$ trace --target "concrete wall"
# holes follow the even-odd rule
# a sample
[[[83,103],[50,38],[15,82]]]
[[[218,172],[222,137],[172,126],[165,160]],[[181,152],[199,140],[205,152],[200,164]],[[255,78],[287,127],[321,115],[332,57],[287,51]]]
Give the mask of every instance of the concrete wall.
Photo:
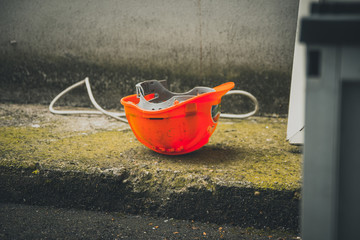
[[[89,75],[99,102],[109,108],[118,106],[120,96],[134,92],[136,83],[145,79],[168,79],[172,91],[184,91],[196,85],[215,86],[225,81],[235,81],[236,88],[250,91],[259,98],[261,113],[286,113],[287,109],[298,6],[298,0],[240,0],[232,1],[190,0],[175,1],[165,0],[143,0],[131,1],[109,0],[61,0],[1,0],[0,5],[0,66],[1,94],[0,101],[33,102],[47,103],[63,88]],[[67,100],[80,104],[84,99],[69,96]],[[248,108],[246,101],[242,99],[244,111]],[[80,96],[82,92],[78,91],[74,94]],[[231,100],[226,105],[232,106]]]

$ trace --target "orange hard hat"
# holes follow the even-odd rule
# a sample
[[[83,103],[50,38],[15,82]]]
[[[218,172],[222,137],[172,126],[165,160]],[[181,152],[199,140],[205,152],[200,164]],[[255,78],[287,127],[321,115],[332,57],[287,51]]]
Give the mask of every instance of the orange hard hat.
[[[170,155],[176,155],[185,154],[196,150],[200,148],[208,142],[217,125],[220,114],[220,109],[221,97],[234,87],[234,82],[229,82],[213,88],[205,87],[196,87],[185,93],[174,93],[169,91],[164,85],[166,81],[150,80],[136,84],[136,94],[125,97],[121,99],[121,104],[123,104],[128,121],[132,130],[139,141],[149,148],[159,153]]]

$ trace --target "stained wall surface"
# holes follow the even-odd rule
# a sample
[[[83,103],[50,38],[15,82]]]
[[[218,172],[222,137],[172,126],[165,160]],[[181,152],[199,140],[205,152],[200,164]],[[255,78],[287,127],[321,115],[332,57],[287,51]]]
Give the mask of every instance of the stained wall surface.
[[[134,92],[136,83],[146,79],[168,79],[172,91],[184,91],[197,85],[203,85],[212,87],[225,81],[234,81],[237,89],[248,90],[260,100],[260,113],[287,113],[297,16],[298,0],[236,0],[232,1],[192,0],[174,1],[170,0],[134,1],[107,0],[103,1],[91,0],[66,0],[62,1],[50,0],[2,0],[0,4],[0,101],[29,102],[48,103],[59,91],[73,83],[89,76],[98,101],[106,107],[118,107],[120,97]],[[63,103],[70,102],[78,106],[86,102],[80,90],[74,93],[76,97],[69,96]],[[251,108],[245,99],[236,99],[243,104],[243,110]],[[227,104],[230,111],[234,102],[230,99]]]

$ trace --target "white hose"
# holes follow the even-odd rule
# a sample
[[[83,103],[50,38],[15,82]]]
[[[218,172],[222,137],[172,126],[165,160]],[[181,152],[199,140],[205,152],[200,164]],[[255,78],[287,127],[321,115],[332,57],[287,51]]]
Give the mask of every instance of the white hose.
[[[85,79],[74,84],[67,88],[55,97],[52,101],[49,106],[49,112],[56,114],[104,114],[126,123],[128,123],[127,119],[121,117],[125,117],[125,112],[110,112],[105,110],[98,105],[93,96],[88,77],[85,78]],[[94,106],[99,111],[85,110],[54,110],[53,106],[57,100],[70,91],[75,88],[83,84],[85,83],[89,97],[91,101]],[[244,114],[223,114],[219,115],[224,118],[229,118],[240,119],[249,117],[255,114],[258,110],[258,102],[256,98],[251,94],[245,91],[239,90],[231,90],[224,95],[240,94],[248,97],[252,100],[256,108],[251,112]]]
[[[125,112],[110,112],[105,110],[98,105],[93,96],[90,85],[88,77],[85,78],[85,79],[79,82],[74,84],[66,89],[56,96],[50,104],[49,107],[50,112],[56,114],[104,114],[114,118],[121,121],[128,123],[127,119],[119,117],[121,116],[125,116]],[[81,110],[56,110],[52,107],[58,99],[68,92],[85,83],[86,85],[87,91],[91,101],[94,106],[99,111]]]
[[[230,90],[232,91],[228,91],[225,95],[230,95],[237,94],[246,96],[250,98],[253,102],[255,106],[254,110],[251,112],[244,114],[231,114],[221,113],[220,117],[225,118],[241,119],[249,117],[255,115],[258,110],[258,102],[256,98],[251,94],[248,92],[241,90]]]

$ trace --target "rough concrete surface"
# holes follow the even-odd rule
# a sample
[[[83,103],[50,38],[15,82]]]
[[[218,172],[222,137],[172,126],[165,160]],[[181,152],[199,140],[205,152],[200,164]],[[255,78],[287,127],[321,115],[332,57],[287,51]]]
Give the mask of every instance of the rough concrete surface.
[[[49,114],[46,106],[28,105],[0,104],[0,201],[92,209],[97,209],[130,213],[233,224],[246,227],[298,230],[299,206],[301,179],[301,149],[286,142],[286,119],[255,117],[244,120],[221,120],[209,143],[198,151],[182,156],[165,156],[153,152],[138,142],[127,125],[104,116],[61,116]]]

